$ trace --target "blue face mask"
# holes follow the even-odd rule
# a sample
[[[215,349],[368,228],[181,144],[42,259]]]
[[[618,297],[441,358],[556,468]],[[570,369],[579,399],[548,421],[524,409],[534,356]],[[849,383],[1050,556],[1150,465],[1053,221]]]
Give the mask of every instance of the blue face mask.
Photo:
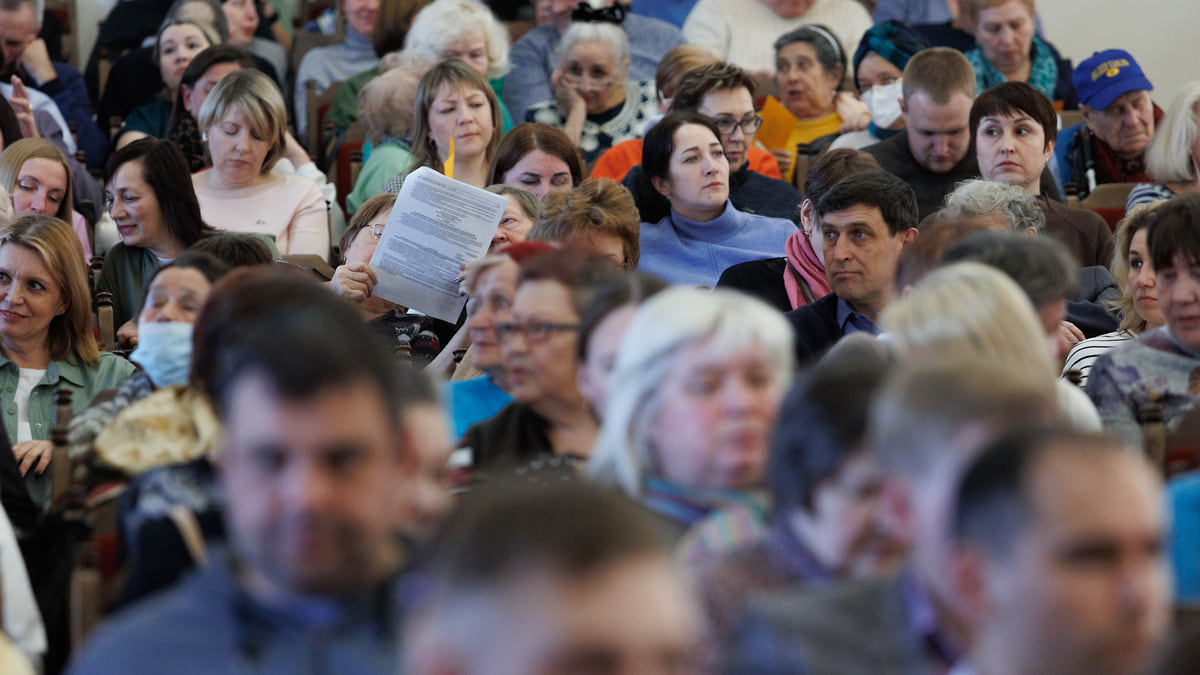
[[[158,387],[163,387],[173,384],[186,384],[192,358],[192,343],[193,323],[171,322],[164,323],[154,322],[140,324],[138,334],[138,347],[129,355],[132,361],[141,366],[153,383]]]

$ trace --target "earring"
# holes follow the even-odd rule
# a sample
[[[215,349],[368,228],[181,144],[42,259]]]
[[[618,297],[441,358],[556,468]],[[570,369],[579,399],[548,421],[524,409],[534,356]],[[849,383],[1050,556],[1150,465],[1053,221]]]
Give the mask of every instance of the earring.
[[[202,142],[207,143],[207,136],[206,132],[202,132]]]

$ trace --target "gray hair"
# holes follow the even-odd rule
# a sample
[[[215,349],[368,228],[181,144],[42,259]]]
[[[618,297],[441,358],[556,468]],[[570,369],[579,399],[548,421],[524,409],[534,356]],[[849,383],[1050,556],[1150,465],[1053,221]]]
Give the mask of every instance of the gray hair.
[[[1171,103],[1151,142],[1146,151],[1146,170],[1159,183],[1194,181],[1197,177],[1195,165],[1200,159],[1191,157],[1191,149],[1197,137],[1197,122],[1200,117],[1200,81],[1193,81],[1182,86]]]
[[[984,217],[997,214],[1003,216],[1012,230],[1022,231],[1032,227],[1039,235],[1043,231],[1045,224],[1045,215],[1035,197],[1020,187],[979,179],[970,179],[959,183],[945,200],[943,217]]]
[[[630,60],[630,48],[627,36],[623,28],[615,24],[599,22],[581,22],[573,22],[561,38],[558,49],[558,59],[560,63],[577,43],[588,41],[596,41],[604,43],[609,47],[616,59],[618,70]]]
[[[509,34],[486,5],[469,0],[436,0],[417,14],[405,38],[404,51],[415,53],[431,63],[439,62],[443,50],[452,43],[462,39],[477,29],[484,32],[489,64],[485,77],[492,79],[503,77],[509,70]]]
[[[818,62],[827,73],[833,74],[840,68],[844,76],[847,66],[844,48],[828,28],[818,24],[810,24],[795,29],[783,35],[776,40],[773,46],[776,55],[784,47],[794,43],[801,42],[811,45],[814,49]]]
[[[792,377],[794,359],[793,330],[781,314],[761,301],[739,293],[718,289],[710,292],[688,287],[676,286],[663,291],[647,301],[638,309],[623,338],[614,364],[603,426],[587,467],[588,477],[597,482],[616,485],[632,496],[639,495],[643,476],[655,463],[649,441],[651,428],[661,407],[662,382],[679,364],[680,357],[690,346],[702,343],[715,353],[728,353],[749,344],[759,344],[766,354],[781,394],[785,391]]]
[[[535,223],[537,222],[540,217],[544,205],[536,196],[525,190],[503,184],[494,184],[486,187],[486,190],[495,194],[508,197],[513,197],[524,213]]]
[[[381,145],[384,136],[406,138],[413,131],[416,95],[421,77],[430,69],[432,64],[419,56],[405,52],[388,54],[381,63],[381,74],[371,80],[360,90],[358,97],[360,116],[370,142],[375,146]],[[386,60],[387,70],[382,70]]]

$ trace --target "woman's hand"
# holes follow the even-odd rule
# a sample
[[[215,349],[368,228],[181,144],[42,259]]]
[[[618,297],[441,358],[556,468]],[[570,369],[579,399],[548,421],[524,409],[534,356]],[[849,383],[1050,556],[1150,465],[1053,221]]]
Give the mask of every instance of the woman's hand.
[[[29,99],[28,91],[18,76],[12,75],[11,82],[13,88],[11,97],[9,101],[17,119],[19,128],[24,138],[35,137],[40,137],[33,115],[33,107]]]
[[[586,115],[586,104],[584,99],[576,88],[563,82],[564,74],[560,66],[552,72],[550,80],[556,103],[562,112],[567,116],[577,111],[583,111]]]
[[[138,328],[136,319],[131,319],[117,329],[116,336],[115,335],[118,346],[129,348],[136,348],[138,341]]]
[[[294,137],[289,130],[285,135],[285,157],[291,161],[294,167],[298,168],[312,162],[310,157],[304,148]]]
[[[377,278],[375,273],[368,264],[361,262],[355,262],[340,266],[336,269],[329,283],[329,288],[337,295],[351,302],[361,303],[371,296],[372,291],[377,282]]]
[[[867,129],[871,120],[869,112],[865,104],[849,92],[838,92],[834,100],[836,111],[843,121],[838,133],[845,133]]]
[[[19,463],[22,476],[28,475],[29,470],[36,467],[37,475],[42,474],[48,466],[51,460],[53,448],[53,443],[49,441],[41,441],[32,440],[19,443],[13,446],[13,452]]]
[[[794,154],[787,150],[777,150],[769,150],[778,163],[781,174],[786,175],[790,170],[793,164]]]

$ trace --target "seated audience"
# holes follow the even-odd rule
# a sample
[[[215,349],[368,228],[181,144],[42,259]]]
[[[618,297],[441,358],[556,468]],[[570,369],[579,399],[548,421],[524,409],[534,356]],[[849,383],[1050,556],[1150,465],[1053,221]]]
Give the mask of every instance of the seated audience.
[[[1188,195],[1164,203],[1151,215],[1148,230],[1149,259],[1155,271],[1156,293],[1166,326],[1145,333],[1121,347],[1101,356],[1093,365],[1086,390],[1099,409],[1105,430],[1118,435],[1137,448],[1143,439],[1140,425],[1142,407],[1153,400],[1162,406],[1165,425],[1169,431],[1196,406],[1197,400],[1190,374],[1200,363],[1196,355],[1200,348],[1200,333],[1195,318],[1200,312],[1200,291],[1192,271],[1200,257],[1200,230],[1195,226],[1200,220],[1200,196]]]
[[[346,80],[377,65],[380,57],[376,53],[371,42],[380,0],[342,0],[335,6],[341,15],[341,23],[344,27],[344,39],[337,44],[311,49],[301,59],[295,77],[294,108],[296,130],[300,137],[306,137],[307,127],[307,103],[308,81],[315,84],[314,94],[321,95],[334,83]]]
[[[165,88],[161,94],[153,100],[134,109],[124,120],[114,139],[115,145],[118,149],[131,142],[146,137],[165,138],[171,122],[173,103],[179,95],[180,81],[186,69],[195,56],[211,46],[221,44],[220,39],[211,26],[200,21],[175,19],[166,21],[160,29],[154,44],[154,59],[159,68]]]
[[[1196,168],[1200,155],[1196,146],[1196,139],[1200,137],[1200,81],[1195,81],[1182,86],[1171,103],[1146,151],[1146,169],[1153,182],[1140,183],[1133,188],[1127,200],[1126,209],[1142,204],[1200,191],[1200,173]]]
[[[69,223],[81,245],[85,260],[90,261],[93,251],[87,223],[82,215],[73,210],[75,181],[71,167],[62,151],[51,142],[41,138],[22,138],[7,144],[0,154],[0,187],[6,189],[10,197],[11,213],[16,216],[35,215],[49,215]]]
[[[910,539],[911,553],[901,573],[881,580],[847,580],[831,588],[788,588],[750,599],[730,654],[730,672],[761,673],[877,672],[883,663],[896,672],[945,672],[962,656],[969,643],[948,571],[950,561],[948,524],[955,485],[964,464],[992,438],[1010,430],[1053,420],[1052,395],[1047,388],[995,365],[977,361],[912,364],[891,376],[870,406],[868,444],[883,468],[883,510]]]
[[[179,150],[169,141],[145,138],[129,144],[116,151],[107,163],[106,202],[122,239],[107,252],[95,289],[113,295],[113,318],[119,342],[136,345],[138,340],[137,318],[151,280],[162,265],[177,258],[186,249],[214,231],[203,219],[188,169]]]
[[[547,196],[540,218],[528,235],[528,240],[550,242],[581,247],[607,257],[615,266],[628,270],[638,269],[641,262],[640,226],[638,222],[638,211],[629,192],[612,180],[588,178],[578,187],[566,192],[557,192]]]
[[[286,111],[279,91],[268,77],[257,71],[240,71],[225,75],[205,98],[197,122],[206,139],[214,168],[193,175],[193,182],[204,220],[223,230],[270,235],[281,254],[311,254],[328,260],[330,230],[327,204],[318,187],[311,181],[299,176],[274,173],[270,170],[286,150]]]
[[[1154,208],[1151,204],[1134,208],[1122,222],[1114,238],[1116,243],[1112,266],[1112,276],[1121,290],[1121,295],[1113,306],[1121,318],[1118,330],[1078,342],[1069,353],[1063,369],[1063,375],[1076,370],[1080,375],[1080,387],[1086,384],[1092,365],[1099,356],[1142,334],[1163,327],[1165,320],[1158,299],[1156,277],[1147,242],[1147,227]]]
[[[464,287],[471,298],[468,307],[467,331],[471,343],[445,389],[445,399],[455,438],[461,438],[471,426],[494,416],[513,401],[505,371],[497,327],[511,322],[513,300],[516,293],[520,265],[533,256],[552,251],[552,246],[538,242],[527,242],[508,246],[473,263],[467,270]]]
[[[184,154],[191,172],[197,172],[209,167],[210,163],[202,133],[197,122],[198,113],[208,95],[222,78],[232,72],[252,69],[255,63],[244,50],[227,45],[218,45],[205,49],[193,57],[179,77],[173,104],[169,109],[170,118],[163,134],[150,134],[151,136],[164,138],[177,145]]]
[[[411,144],[413,159],[407,168],[383,184],[382,192],[398,192],[406,175],[419,167],[428,167],[442,173],[451,167],[453,179],[481,188],[487,186],[489,167],[502,137],[499,101],[483,76],[463,61],[452,59],[435,64],[421,79],[416,92],[415,121]]]
[[[721,648],[729,646],[748,598],[802,585],[821,586],[836,584],[841,579],[871,579],[894,573],[906,550],[899,534],[885,523],[881,493],[882,479],[878,459],[865,444],[869,404],[887,372],[885,361],[819,365],[784,397],[779,423],[773,435],[766,475],[773,502],[766,536],[700,567],[696,586],[706,609],[709,636],[706,642],[712,662],[705,664],[707,672],[723,672]]]
[[[100,629],[76,656],[73,672],[94,673],[135,669],[170,670],[185,661],[195,670],[225,671],[242,667],[275,672],[300,671],[319,661],[334,671],[394,672],[398,667],[398,626],[393,606],[396,575],[408,558],[395,533],[406,528],[399,518],[413,454],[401,416],[410,405],[410,391],[352,309],[314,282],[284,272],[250,271],[223,279],[196,321],[205,326],[207,313],[235,310],[236,320],[210,325],[191,371],[212,403],[223,428],[223,447],[216,461],[225,502],[224,518],[229,544],[210,553],[209,564],[154,599],[124,613]],[[321,633],[321,639],[297,642],[296,635]]]
[[[368,158],[362,166],[353,190],[346,197],[347,212],[353,214],[370,197],[377,194],[386,181],[399,173],[408,171],[413,164],[411,140],[414,127],[414,110],[419,82],[431,66],[426,62],[401,54],[396,59],[395,67],[367,82],[360,91],[357,111],[362,121],[371,150]]]
[[[686,74],[680,82],[670,107],[672,112],[696,112],[710,119],[717,128],[729,167],[729,200],[739,211],[776,218],[796,219],[801,196],[795,188],[779,179],[777,166],[773,176],[764,175],[752,168],[751,155],[756,153],[768,157],[763,151],[753,147],[754,133],[762,125],[762,118],[756,114],[754,104],[755,85],[751,76],[736,66],[718,63],[700,67]],[[656,222],[667,215],[666,204],[650,202],[638,204],[644,222]],[[632,168],[621,182],[636,193],[643,169],[639,165]]]
[[[869,13],[860,3],[849,0],[825,0],[801,3],[784,0],[699,0],[684,23],[683,32],[688,42],[708,49],[722,60],[739,66],[755,73],[769,75],[777,66],[767,46],[778,36],[804,26],[817,24],[827,26],[843,53],[850,53],[872,23]]]
[[[670,109],[682,78],[692,70],[719,62],[714,55],[702,48],[691,45],[679,45],[668,51],[659,62],[654,78],[659,113],[665,115]],[[641,163],[643,139],[639,137],[623,141],[606,150],[592,166],[589,176],[622,181],[631,169]],[[755,159],[761,160],[765,158],[774,166],[774,177],[778,177],[778,168],[773,158],[761,148],[755,148]],[[646,124],[652,125],[658,118],[651,118]]]
[[[903,131],[864,150],[875,157],[883,169],[903,179],[916,192],[920,219],[924,219],[939,208],[945,197],[960,181],[978,176],[978,166],[972,147],[969,123],[971,107],[976,93],[974,73],[969,63],[960,53],[948,48],[931,48],[917,53],[909,61],[903,72],[903,97],[902,112],[905,122]]]
[[[811,151],[828,146],[839,134],[844,122],[837,108],[837,92],[847,73],[846,51],[824,25],[803,26],[781,36],[775,42],[775,83],[781,103],[796,119],[783,148],[769,148],[779,164],[784,182],[796,184],[795,168],[799,144],[808,145]]]
[[[816,301],[831,292],[831,288],[826,277],[823,242],[824,236],[819,226],[815,210],[820,198],[841,179],[859,172],[879,169],[879,165],[872,156],[848,148],[828,151],[810,169],[804,183],[804,197],[799,212],[801,229],[790,234],[785,244],[785,257],[749,261],[732,266],[721,273],[716,287],[727,287],[756,296],[785,313]]]
[[[559,65],[561,55],[566,52],[560,43],[575,20],[594,21],[603,16],[618,25],[624,34],[629,54],[629,66],[626,77],[635,82],[653,80],[660,61],[669,50],[686,42],[679,29],[667,23],[628,12],[613,0],[603,0],[605,7],[599,10],[579,6],[578,0],[550,0],[547,10],[549,22],[537,26],[523,35],[513,45],[510,51],[511,70],[505,81],[504,99],[506,106],[516,120],[527,120],[527,110],[537,103],[556,99],[552,79],[553,73]]]
[[[106,136],[94,121],[86,87],[80,73],[72,66],[61,61],[52,60],[45,41],[39,37],[44,16],[43,5],[35,0],[13,0],[0,9],[0,31],[4,36],[4,55],[0,78],[7,81],[16,76],[27,87],[38,90],[52,98],[66,120],[74,126],[79,139],[79,148],[84,151],[88,166],[98,168],[106,155],[108,145]]]
[[[821,231],[826,276],[831,292],[816,302],[804,305],[786,314],[796,334],[796,362],[802,365],[822,354],[844,336],[857,332],[878,335],[877,321],[881,312],[895,298],[894,275],[897,261],[904,247],[917,239],[917,209],[915,194],[903,181],[884,171],[872,170],[852,174],[835,184],[821,196],[815,208],[815,226]]]
[[[488,495],[471,495],[448,521],[423,574],[431,579],[428,596],[407,625],[402,658],[405,672],[413,675],[568,672],[588,671],[673,673],[689,672],[700,637],[700,617],[693,596],[653,518],[631,501],[607,489],[572,483],[538,488],[514,487]]]
[[[0,379],[5,392],[11,392],[3,412],[4,424],[32,500],[44,510],[49,507],[50,475],[45,472],[51,460],[52,444],[50,438],[55,411],[52,392],[62,386],[73,391],[72,408],[77,412],[87,408],[95,394],[122,384],[135,370],[132,364],[118,356],[99,353],[92,331],[91,309],[81,248],[70,228],[62,220],[42,215],[19,216],[0,231],[0,305],[5,311],[0,317]]]
[[[591,302],[581,314],[579,337],[577,343],[579,362],[577,381],[580,392],[588,401],[597,418],[603,422],[613,372],[619,347],[638,308],[648,300],[669,287],[664,281],[650,274],[636,272],[619,276],[598,288]]]
[[[1070,61],[1062,58],[1054,47],[1035,34],[1036,11],[1033,0],[962,0],[961,9],[967,16],[968,24],[973,27],[977,47],[965,53],[975,72],[978,91],[982,92],[1004,82],[1025,82],[1052,102],[1057,110],[1075,110],[1078,104]]]
[[[730,203],[729,166],[721,143],[719,130],[709,117],[693,112],[667,114],[646,136],[639,192],[643,204],[658,204],[646,211],[667,214],[657,222],[643,222],[640,235],[641,257],[638,268],[672,282],[713,287],[722,271],[735,264],[774,255],[783,250],[786,239],[796,229],[792,221],[741,212]]]
[[[579,186],[583,179],[583,161],[578,149],[560,129],[546,124],[525,122],[518,125],[504,135],[495,153],[489,172],[489,185],[502,184],[532,193],[540,200],[545,200],[550,193],[568,191]]]
[[[1074,184],[1081,199],[1087,197],[1097,185],[1113,183],[1146,183],[1152,180],[1146,168],[1146,151],[1165,113],[1150,99],[1153,87],[1132,55],[1118,48],[1093,53],[1074,69],[1074,86],[1079,96],[1079,110],[1085,121],[1058,132],[1055,157],[1061,182]]]
[[[364,86],[387,69],[385,57],[403,49],[406,36],[417,13],[433,0],[380,0],[374,21],[371,39],[374,51],[379,60],[378,65],[365,70],[343,80],[334,96],[323,122],[331,123],[338,146],[346,131],[359,119],[359,93]],[[327,135],[322,141],[328,146],[332,139]]]
[[[571,475],[591,453],[599,428],[577,385],[577,343],[580,317],[599,285],[618,273],[607,259],[601,256],[570,248],[533,257],[522,263],[509,321],[497,325],[493,331],[500,347],[508,388],[514,400],[492,418],[469,428],[461,442],[470,452],[470,466],[475,479],[509,471],[537,476]]]
[[[436,0],[417,13],[404,40],[404,52],[429,63],[452,59],[463,61],[484,76],[498,98],[502,95],[506,75],[510,68],[508,56],[510,37],[505,27],[485,4],[469,0]],[[514,125],[504,102],[498,104],[502,131],[507,133]]]
[[[778,416],[780,403],[792,376],[791,334],[781,316],[762,303],[735,293],[676,287],[657,294],[638,309],[624,335],[609,382],[603,426],[587,470],[590,480],[619,488],[661,517],[678,538],[677,553],[684,559],[738,548],[766,529],[762,490],[770,435]],[[715,540],[698,541],[693,526],[715,512],[722,512],[726,526]]]
[[[980,173],[986,179],[1021,187],[1037,198],[1046,215],[1045,233],[1065,244],[1082,266],[1104,266],[1111,258],[1111,231],[1104,219],[1093,211],[1065,206],[1042,193],[1041,178],[1054,151],[1057,117],[1048,99],[1024,82],[1005,82],[982,92],[972,105],[970,116],[970,129],[974,140]]]
[[[973,261],[954,263],[932,272],[914,286],[907,295],[887,308],[880,321],[887,333],[889,344],[894,346],[904,358],[919,361],[954,359],[985,361],[1019,374],[1028,382],[1056,392],[1058,406],[1064,420],[1083,430],[1100,430],[1100,419],[1094,407],[1078,387],[1057,378],[1060,369],[1055,359],[1058,318],[1049,331],[1043,326],[1045,306],[1035,306],[1022,288],[1003,271]]]
[[[1170,628],[1170,577],[1165,558],[1166,519],[1159,478],[1116,438],[1052,429],[1017,433],[992,443],[966,470],[958,488],[950,521],[953,564],[947,568],[964,614],[964,625],[973,637],[972,647],[954,671],[985,673],[1109,673],[1127,675],[1150,672]],[[1071,554],[1092,547],[1106,552],[1097,559]]]
[[[909,60],[918,52],[929,47],[922,38],[905,24],[891,19],[877,24],[866,31],[854,54],[853,63],[854,83],[860,97],[870,113],[871,121],[867,130],[848,133],[837,138],[830,147],[860,149],[896,135],[905,125],[900,103],[903,93],[902,73]]]
[[[525,121],[546,123],[562,129],[569,139],[581,148],[586,163],[590,165],[606,150],[621,141],[642,136],[645,123],[657,113],[653,80],[630,80],[630,45],[625,31],[617,24],[607,21],[575,21],[563,35],[559,47],[563,57],[550,76],[553,98],[535,103],[526,110]]]

